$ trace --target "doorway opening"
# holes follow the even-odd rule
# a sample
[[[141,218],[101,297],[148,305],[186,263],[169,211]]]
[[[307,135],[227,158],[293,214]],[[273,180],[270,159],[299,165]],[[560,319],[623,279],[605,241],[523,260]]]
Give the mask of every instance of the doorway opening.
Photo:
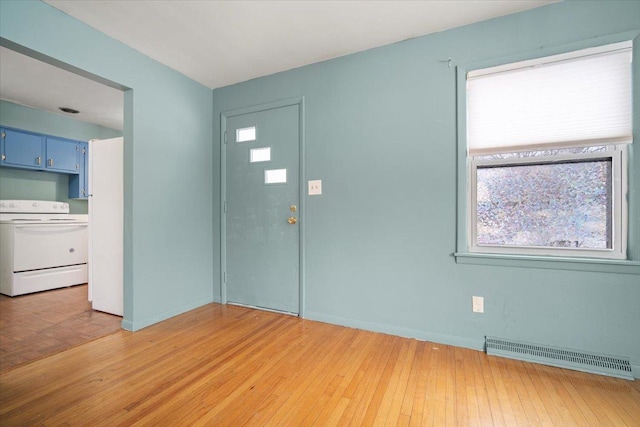
[[[0,95],[0,126],[13,128],[85,142],[94,139],[105,139],[124,136],[124,110],[132,107],[132,91],[128,88],[4,39],[0,37],[0,65],[2,72]],[[12,360],[2,357],[0,370],[23,363],[25,359],[17,353],[30,354],[36,358],[49,350],[51,354],[121,329],[123,318],[95,310],[91,307],[92,293],[92,280],[84,284],[14,297],[0,296],[2,308],[2,321],[1,326],[3,338],[12,337],[3,343],[3,354],[12,353]],[[0,199],[61,201],[69,204],[72,215],[90,215],[89,201],[90,191],[79,197],[68,194],[68,181],[73,175],[60,174],[0,167]],[[35,338],[28,334],[39,330]],[[120,276],[120,289],[124,285]]]

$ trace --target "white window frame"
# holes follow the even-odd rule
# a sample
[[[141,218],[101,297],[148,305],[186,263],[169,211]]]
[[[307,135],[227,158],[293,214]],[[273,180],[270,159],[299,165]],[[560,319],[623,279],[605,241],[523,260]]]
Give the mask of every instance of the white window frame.
[[[493,72],[519,68],[523,65],[530,66],[547,63],[549,56],[569,58],[580,56],[577,51],[587,48],[596,53],[609,51],[607,44],[617,43],[626,44],[637,52],[638,33],[627,33],[606,38],[601,46],[585,46],[586,43],[576,43],[574,49],[546,49],[548,56],[539,56],[540,51],[530,56],[514,55],[511,60],[500,63],[489,61],[458,69],[458,91],[459,135],[467,135],[459,139],[458,178],[458,250],[453,254],[458,262],[476,264],[515,265],[556,268],[582,269],[589,263],[596,263],[586,268],[590,271],[600,271],[604,265],[624,266],[633,269],[639,263],[630,259],[629,251],[638,247],[634,240],[628,241],[630,232],[628,223],[629,209],[638,209],[638,202],[634,195],[628,193],[627,175],[639,176],[637,162],[630,164],[627,155],[628,145],[634,141],[630,134],[624,137],[557,142],[540,145],[474,149],[470,154],[467,144],[468,138],[467,95],[467,79],[470,73],[475,76]],[[597,159],[610,158],[612,167],[612,248],[604,250],[580,248],[545,247],[496,245],[477,245],[477,226],[476,211],[477,207],[476,188],[477,168],[492,162],[493,166],[523,164],[543,164],[548,162],[586,160],[590,158]],[[550,150],[567,148],[606,146],[606,152],[589,153],[527,158],[517,158],[487,160],[485,155],[523,151]],[[638,65],[632,63],[632,73],[636,73]],[[638,87],[631,87],[632,93],[637,95]],[[634,123],[638,115],[633,112]],[[637,130],[637,122],[632,126]]]
[[[622,259],[627,259],[627,148],[627,144],[605,145],[605,151],[589,153],[564,154],[530,157],[518,157],[503,159],[486,159],[486,154],[468,157],[468,212],[467,237],[469,244],[468,250],[472,253],[528,255],[589,258]],[[490,166],[495,167],[506,166],[562,163],[569,161],[592,161],[610,159],[612,167],[612,219],[612,248],[606,249],[547,247],[502,245],[478,244],[477,235],[477,167]],[[587,144],[582,147],[602,146],[602,144]],[[546,149],[556,149],[567,148],[553,146]]]

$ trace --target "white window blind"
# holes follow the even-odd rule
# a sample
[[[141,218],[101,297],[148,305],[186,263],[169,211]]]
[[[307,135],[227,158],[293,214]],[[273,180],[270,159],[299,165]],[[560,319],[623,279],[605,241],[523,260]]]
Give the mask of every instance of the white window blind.
[[[499,152],[538,149],[552,146],[569,146],[594,140],[600,144],[615,143],[630,143],[632,139],[631,42],[625,42],[491,68],[473,71],[467,74],[467,132],[469,153],[473,155]]]

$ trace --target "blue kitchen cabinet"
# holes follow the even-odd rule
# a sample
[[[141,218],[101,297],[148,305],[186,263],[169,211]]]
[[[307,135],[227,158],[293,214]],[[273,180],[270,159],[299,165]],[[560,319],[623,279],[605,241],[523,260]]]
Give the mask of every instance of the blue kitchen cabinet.
[[[50,171],[75,174],[79,173],[79,165],[78,160],[80,147],[79,146],[79,142],[61,138],[46,136],[46,161],[45,168]]]
[[[0,133],[0,151],[1,157],[0,166],[44,171],[69,175],[69,198],[86,199],[88,195],[88,143],[11,128],[1,128]]]
[[[87,199],[89,195],[88,176],[88,143],[82,142],[78,144],[78,174],[69,176],[69,198],[74,199]]]
[[[1,165],[6,166],[30,169],[44,169],[45,142],[45,136],[33,133],[8,129],[1,129]]]

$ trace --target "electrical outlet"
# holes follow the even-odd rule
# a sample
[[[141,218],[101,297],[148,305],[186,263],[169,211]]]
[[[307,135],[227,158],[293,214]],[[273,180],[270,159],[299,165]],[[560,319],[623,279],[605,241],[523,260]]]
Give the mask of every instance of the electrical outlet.
[[[472,299],[472,308],[473,312],[478,313],[484,313],[484,298],[480,296],[473,296]]]

